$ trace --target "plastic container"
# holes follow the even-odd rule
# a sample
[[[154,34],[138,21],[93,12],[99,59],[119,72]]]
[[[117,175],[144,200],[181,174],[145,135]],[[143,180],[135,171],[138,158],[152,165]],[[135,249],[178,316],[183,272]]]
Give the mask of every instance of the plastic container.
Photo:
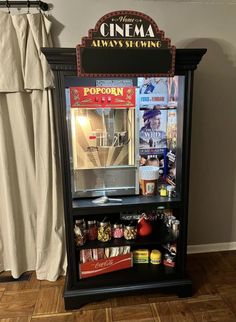
[[[157,184],[159,176],[159,167],[155,166],[143,166],[139,168],[140,184],[141,191],[142,195],[147,195],[145,196],[152,195],[156,195],[157,193]]]
[[[150,258],[150,262],[155,265],[159,265],[161,262],[161,252],[159,250],[155,250],[155,249],[151,251]]]

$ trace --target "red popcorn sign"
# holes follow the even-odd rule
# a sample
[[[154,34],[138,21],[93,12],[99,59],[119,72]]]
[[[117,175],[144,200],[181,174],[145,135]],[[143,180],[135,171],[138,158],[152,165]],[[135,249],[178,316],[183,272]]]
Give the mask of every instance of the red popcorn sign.
[[[70,87],[70,99],[72,108],[130,108],[135,107],[135,87]]]

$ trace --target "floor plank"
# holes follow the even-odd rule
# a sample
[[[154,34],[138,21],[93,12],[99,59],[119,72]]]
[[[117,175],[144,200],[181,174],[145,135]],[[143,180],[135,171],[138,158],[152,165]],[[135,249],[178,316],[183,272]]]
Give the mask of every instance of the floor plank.
[[[152,303],[151,306],[152,311],[153,315],[156,320],[154,321],[167,322],[175,322],[173,319],[172,313],[171,312],[170,307],[168,302],[163,302],[159,303]]]
[[[236,317],[236,287],[234,290],[226,292],[223,292],[221,295],[226,304],[229,308],[235,315]]]
[[[74,322],[73,314],[71,313],[66,313],[64,314],[58,314],[52,315],[54,314],[46,315],[34,316],[32,317],[31,322]],[[80,321],[82,322],[82,320]]]
[[[196,321],[201,322],[235,322],[236,320],[236,318],[234,314],[229,310],[219,310],[221,311],[203,312],[194,313],[194,318],[195,316]]]
[[[52,287],[57,286],[64,286],[64,279],[65,281],[64,277],[60,277],[59,279],[58,277],[58,280],[54,282],[52,282],[45,280],[41,280],[40,283],[40,287],[47,287],[54,286]]]
[[[173,301],[168,303],[168,304],[170,308],[171,315],[173,316],[173,320],[177,322],[195,322],[195,319],[193,313],[186,303],[186,301],[182,301],[180,300],[178,301]]]
[[[0,292],[4,292],[6,288],[5,282],[4,284],[2,283],[0,283]]]
[[[112,308],[111,313],[112,317],[112,321],[116,322],[133,321],[154,321],[152,312],[151,308],[149,304],[143,304],[139,305],[135,305]]]
[[[97,302],[92,302],[83,306],[82,308],[84,311],[88,310],[103,309],[108,308],[112,306],[112,300],[114,299],[108,299],[106,300],[105,300]]]
[[[4,318],[30,316],[33,314],[34,307],[37,300],[38,295],[38,291],[36,290],[29,290],[25,291],[5,291],[0,301],[0,318]]]
[[[65,312],[62,294],[64,292],[63,291],[62,287],[57,287],[59,286],[51,287],[53,286],[49,287],[44,287],[39,290],[39,293],[37,301],[35,307],[34,311],[34,315],[44,314],[55,313],[60,313]]]
[[[84,311],[82,310],[73,314],[74,319],[73,322],[94,322],[98,321],[105,322],[113,322],[111,321],[106,319],[107,316],[106,311],[105,309],[99,309],[95,310],[88,310]]]
[[[29,322],[31,321],[31,317],[30,316],[26,317],[28,316],[24,317],[20,317],[12,318],[6,318],[0,319],[0,322]]]
[[[148,297],[144,295],[138,295],[134,296],[125,296],[118,297],[111,299],[112,307],[127,306],[129,306],[141,304],[147,304],[148,302]]]

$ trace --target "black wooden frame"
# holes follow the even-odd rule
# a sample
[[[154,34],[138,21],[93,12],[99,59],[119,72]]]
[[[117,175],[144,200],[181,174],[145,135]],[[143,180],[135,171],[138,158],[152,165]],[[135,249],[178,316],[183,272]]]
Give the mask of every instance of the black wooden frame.
[[[172,289],[178,292],[179,296],[189,296],[192,292],[192,282],[188,277],[186,271],[187,237],[189,186],[190,149],[191,137],[191,124],[193,81],[194,71],[207,49],[176,49],[176,64],[175,75],[181,75],[185,76],[185,88],[183,124],[178,124],[183,130],[182,150],[181,195],[170,201],[162,198],[152,197],[146,199],[139,196],[127,197],[124,201],[122,205],[107,205],[101,208],[93,205],[88,201],[79,202],[72,199],[71,192],[71,180],[68,139],[66,117],[64,86],[64,76],[76,76],[76,53],[75,49],[69,48],[42,48],[42,52],[46,55],[47,59],[50,64],[55,76],[55,90],[53,91],[54,107],[54,115],[56,128],[58,148],[60,153],[63,187],[67,256],[68,263],[67,276],[64,295],[66,309],[76,309],[89,302],[108,298],[108,297],[128,294],[132,294],[138,292],[148,292],[165,289]],[[163,279],[150,281],[141,279],[136,283],[122,280],[122,273],[116,272],[114,276],[121,282],[114,284],[109,276],[104,278],[100,276],[98,284],[83,280],[83,282],[78,281],[78,270],[76,250],[74,243],[73,229],[74,225],[74,220],[77,216],[89,214],[94,215],[101,213],[114,213],[126,208],[134,210],[151,208],[152,206],[159,207],[172,208],[176,210],[181,221],[181,227],[178,245],[178,268],[177,273],[169,277],[164,273],[160,273]],[[102,280],[107,281],[107,285],[102,284]]]

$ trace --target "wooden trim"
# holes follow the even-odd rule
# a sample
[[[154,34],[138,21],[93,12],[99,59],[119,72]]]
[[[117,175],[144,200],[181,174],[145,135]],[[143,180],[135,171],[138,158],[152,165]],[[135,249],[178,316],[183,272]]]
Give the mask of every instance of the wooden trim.
[[[225,251],[236,250],[236,242],[227,242],[223,243],[213,243],[207,244],[193,245],[189,245],[187,248],[187,252],[188,254],[203,253],[214,252],[221,251]]]
[[[76,48],[41,48],[44,55],[45,55],[53,70],[70,70],[77,71],[76,62]],[[203,48],[199,49],[176,49],[175,75],[180,74],[186,71],[192,70],[196,69],[203,55],[206,53],[207,49]]]

